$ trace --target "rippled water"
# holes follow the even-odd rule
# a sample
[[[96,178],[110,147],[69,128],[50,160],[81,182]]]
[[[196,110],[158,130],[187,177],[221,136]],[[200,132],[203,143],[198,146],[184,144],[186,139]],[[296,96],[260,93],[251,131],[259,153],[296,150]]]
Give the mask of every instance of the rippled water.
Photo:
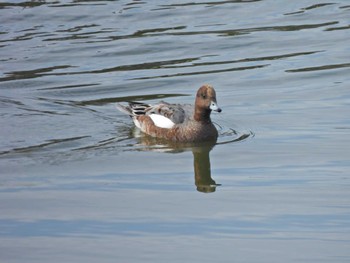
[[[284,1],[261,0],[233,1],[83,1],[77,0],[23,1],[0,2],[0,258],[1,262],[316,262],[350,262],[350,193],[349,189],[350,147],[350,73],[350,2],[345,0],[321,2],[314,0]],[[134,100],[152,103],[162,100],[178,103],[193,103],[195,92],[204,83],[211,83],[216,88],[218,103],[224,112],[211,115],[221,135],[216,145],[168,145],[146,137],[134,128],[130,119],[115,109],[115,102]]]

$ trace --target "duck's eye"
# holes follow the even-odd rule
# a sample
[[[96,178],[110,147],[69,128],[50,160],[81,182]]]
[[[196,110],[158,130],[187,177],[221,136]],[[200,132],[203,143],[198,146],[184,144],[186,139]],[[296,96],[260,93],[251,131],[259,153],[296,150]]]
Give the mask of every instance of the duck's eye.
[[[206,97],[206,94],[202,93],[204,94],[201,94],[201,97],[204,99],[206,99],[207,95]]]

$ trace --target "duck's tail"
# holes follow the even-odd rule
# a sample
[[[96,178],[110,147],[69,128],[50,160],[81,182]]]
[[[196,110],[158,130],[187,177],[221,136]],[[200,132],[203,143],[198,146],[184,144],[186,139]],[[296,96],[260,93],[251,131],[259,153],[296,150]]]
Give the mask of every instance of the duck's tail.
[[[150,105],[138,102],[130,102],[129,101],[128,106],[123,105],[119,103],[116,104],[116,108],[120,111],[132,117],[136,116],[145,115],[146,113],[146,109],[150,107]]]
[[[130,107],[128,106],[123,105],[119,103],[115,104],[115,107],[120,111],[132,117],[133,115]]]

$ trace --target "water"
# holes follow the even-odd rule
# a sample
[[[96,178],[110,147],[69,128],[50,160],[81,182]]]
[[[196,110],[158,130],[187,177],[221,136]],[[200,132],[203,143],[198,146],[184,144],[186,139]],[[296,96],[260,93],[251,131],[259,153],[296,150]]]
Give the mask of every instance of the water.
[[[349,120],[350,100],[349,1],[322,2],[314,0],[286,1],[64,1],[7,1],[0,4],[0,252],[0,262],[320,262],[350,262]],[[179,103],[193,103],[195,91],[205,82],[214,85],[222,113],[211,116],[221,133],[217,145],[195,145],[183,147],[160,144],[144,136],[134,129],[130,119],[115,109],[115,103],[130,100],[152,103],[161,100]]]

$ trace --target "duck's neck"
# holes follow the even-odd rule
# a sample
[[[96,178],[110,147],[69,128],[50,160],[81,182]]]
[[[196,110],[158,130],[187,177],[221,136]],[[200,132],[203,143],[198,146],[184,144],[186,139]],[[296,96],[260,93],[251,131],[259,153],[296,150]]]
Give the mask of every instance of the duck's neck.
[[[195,107],[194,118],[196,121],[206,123],[211,123],[210,114],[211,114],[211,110],[209,109],[205,109],[197,107]]]

